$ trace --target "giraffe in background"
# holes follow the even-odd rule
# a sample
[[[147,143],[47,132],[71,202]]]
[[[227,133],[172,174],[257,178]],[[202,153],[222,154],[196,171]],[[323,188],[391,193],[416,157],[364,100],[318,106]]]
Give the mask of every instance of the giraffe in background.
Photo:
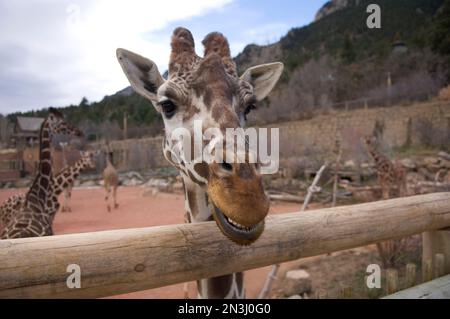
[[[112,159],[113,153],[110,148],[108,143],[107,145],[106,158],[106,166],[103,172],[104,187],[106,192],[105,200],[107,205],[108,212],[112,211],[111,210],[110,199],[112,197],[113,204],[113,208],[117,210],[118,206],[116,195],[117,197],[117,190],[119,183],[118,173],[116,169],[112,163]]]
[[[219,230],[232,241],[239,245],[249,245],[258,239],[264,230],[265,218],[269,210],[270,203],[262,184],[259,164],[248,161],[241,163],[218,162],[208,163],[204,161],[195,163],[191,158],[180,158],[183,143],[173,139],[171,134],[178,128],[184,128],[192,133],[195,119],[203,122],[203,129],[212,128],[220,131],[223,135],[227,128],[235,129],[244,127],[249,113],[254,109],[257,102],[263,100],[271,91],[282,74],[284,64],[272,63],[251,67],[239,78],[236,66],[231,56],[228,41],[222,34],[215,32],[208,34],[203,41],[204,49],[204,58],[199,57],[196,53],[193,36],[190,31],[184,28],[177,28],[173,33],[171,44],[171,53],[167,81],[163,78],[154,62],[139,55],[123,49],[117,49],[117,58],[134,91],[150,100],[163,119],[165,128],[165,137],[163,146],[166,159],[179,170],[183,180],[185,195],[186,220],[193,223],[215,220]],[[242,273],[235,273],[217,277],[199,280],[197,284],[198,297],[203,298],[245,298],[245,290]],[[251,155],[245,151],[246,159]]]
[[[398,161],[393,162],[386,156],[379,151],[378,150],[375,145],[375,138],[371,137],[365,137],[364,141],[368,151],[375,163],[378,181],[382,191],[382,198],[387,199],[391,198],[391,192],[394,185],[397,189],[399,197],[405,196],[406,192],[406,173],[402,165]]]
[[[53,177],[54,188],[54,196],[58,197],[68,186],[73,185],[75,179],[79,176],[80,172],[86,169],[95,168],[94,153],[90,151],[80,152],[81,158],[72,166],[62,169],[58,174]],[[4,225],[8,224],[20,207],[24,205],[26,199],[25,194],[16,194],[7,199],[0,207],[0,225]],[[50,209],[56,212],[54,206]],[[53,200],[51,203],[55,203]]]
[[[64,199],[63,204],[61,208],[61,212],[71,212],[71,207],[70,209],[69,202],[71,197],[72,185],[70,185],[63,189]],[[68,143],[66,142],[60,142],[60,144],[62,151],[63,169],[67,168],[68,166],[66,150]]]
[[[12,219],[6,224],[0,234],[0,238],[4,239],[46,236],[53,235],[52,223],[55,212],[59,209],[59,205],[55,190],[53,176],[51,154],[51,143],[53,135],[56,133],[80,137],[84,136],[81,131],[67,123],[60,112],[53,108],[49,108],[49,114],[41,126],[39,138],[39,164],[37,174],[28,192],[26,193],[24,202],[13,215]]]
[[[368,152],[374,161],[376,166],[378,181],[382,191],[382,197],[385,201],[391,197],[392,186],[396,186],[398,192],[398,196],[401,197],[406,195],[406,172],[400,163],[396,162],[393,163],[389,158],[376,149],[374,137],[365,137],[364,141],[367,148]],[[400,239],[377,243],[377,248],[384,267],[387,268],[394,265],[400,251],[402,250],[405,240]]]

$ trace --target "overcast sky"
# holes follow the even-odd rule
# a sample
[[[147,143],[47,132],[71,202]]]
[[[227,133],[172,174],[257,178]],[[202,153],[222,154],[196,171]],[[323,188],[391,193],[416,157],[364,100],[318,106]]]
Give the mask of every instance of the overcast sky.
[[[208,32],[217,31],[224,33],[229,39],[233,55],[237,54],[249,43],[266,44],[276,41],[292,27],[305,25],[313,21],[315,13],[327,1],[323,0],[194,0],[96,0],[0,0],[0,113],[6,114],[16,111],[23,111],[51,106],[63,106],[79,103],[84,95],[91,101],[97,101],[126,87],[128,83],[115,57],[115,49],[121,47],[134,51],[154,60],[162,73],[167,69],[170,38],[173,29],[178,26],[185,26],[193,32],[197,45],[197,51],[200,55],[202,50],[200,42]]]

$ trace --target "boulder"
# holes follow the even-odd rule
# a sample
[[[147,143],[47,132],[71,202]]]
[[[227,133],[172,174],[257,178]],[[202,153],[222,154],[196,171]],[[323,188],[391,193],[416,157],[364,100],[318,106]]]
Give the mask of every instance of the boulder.
[[[169,186],[170,184],[167,180],[163,179],[154,178],[150,178],[144,185],[144,186],[148,187],[165,188]]]
[[[141,186],[152,188],[158,189],[156,190],[163,192],[167,192],[171,193],[173,190],[172,183],[169,181],[164,179],[152,178],[149,180],[144,184]]]
[[[31,186],[32,181],[28,179],[19,179],[13,183],[13,187],[18,188],[27,188]]]
[[[83,187],[92,187],[97,186],[97,183],[96,182],[92,180],[89,180],[84,182],[80,185]]]
[[[312,287],[310,275],[307,271],[300,269],[296,270],[292,270],[287,272],[284,281],[284,286],[283,291],[286,296],[301,295],[310,292]]]
[[[347,160],[346,162],[345,160],[344,167],[344,168],[351,169],[355,169],[356,167],[356,165],[354,161],[352,160]]]
[[[12,187],[12,183],[10,182],[5,182],[3,186],[4,189],[8,189]]]
[[[428,157],[423,158],[422,163],[423,161],[423,165],[427,167],[430,166],[434,166],[439,165],[439,161],[440,161],[438,157],[426,156]]]
[[[135,177],[131,178],[129,178],[124,180],[122,183],[123,186],[137,186],[142,184],[143,183],[142,180],[139,179]]]
[[[400,162],[402,166],[408,169],[414,169],[418,166],[417,165],[412,159],[408,158],[403,158],[405,159],[401,159]]]
[[[141,181],[145,180],[144,179],[141,174],[138,174],[140,173],[133,171],[129,171],[131,172],[127,172],[125,175],[128,179],[132,180],[133,179],[137,179]]]

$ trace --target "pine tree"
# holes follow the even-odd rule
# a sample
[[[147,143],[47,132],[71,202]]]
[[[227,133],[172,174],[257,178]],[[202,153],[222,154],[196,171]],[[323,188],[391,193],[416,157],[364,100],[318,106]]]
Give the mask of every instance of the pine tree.
[[[80,106],[85,107],[89,106],[89,102],[87,98],[85,97],[83,97],[79,105]]]
[[[441,55],[450,57],[450,0],[446,0],[440,10],[433,23],[432,27],[431,38],[430,36],[431,43],[431,47],[433,51]]]
[[[355,61],[356,57],[356,55],[353,44],[349,35],[347,34],[344,40],[344,42],[341,53],[341,59],[342,59],[344,63],[349,64],[353,63]]]

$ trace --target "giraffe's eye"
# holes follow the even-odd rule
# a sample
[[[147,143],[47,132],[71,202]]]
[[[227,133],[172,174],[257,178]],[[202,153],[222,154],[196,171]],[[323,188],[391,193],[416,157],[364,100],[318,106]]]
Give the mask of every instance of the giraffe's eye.
[[[169,119],[174,116],[175,112],[176,114],[177,106],[170,100],[165,100],[159,103],[158,103],[161,107],[163,114],[164,112],[165,117]]]
[[[247,116],[251,111],[252,110],[256,109],[256,107],[254,103],[252,103],[248,105],[247,106],[244,111],[244,119],[247,120]]]

